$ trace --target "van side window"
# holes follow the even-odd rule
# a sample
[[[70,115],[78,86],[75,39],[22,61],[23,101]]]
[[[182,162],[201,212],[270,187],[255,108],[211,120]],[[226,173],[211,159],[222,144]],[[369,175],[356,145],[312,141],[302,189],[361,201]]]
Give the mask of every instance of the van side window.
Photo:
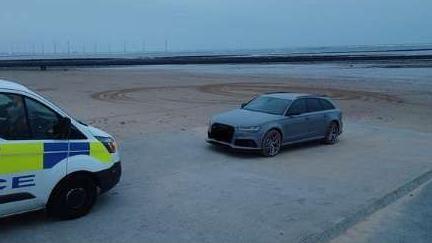
[[[295,115],[302,114],[307,112],[306,107],[306,103],[304,99],[297,99],[299,100],[295,100],[293,104],[290,107],[287,113],[287,115]]]
[[[30,139],[30,130],[27,122],[24,101],[22,96],[13,94],[8,94],[0,93],[0,138],[7,140],[15,140]]]
[[[320,99],[321,106],[323,107],[323,110],[331,110],[335,109],[334,105],[329,102],[329,101],[324,99]]]
[[[321,105],[320,100],[315,98],[308,98],[306,102],[307,104],[308,112],[313,112],[322,111],[323,109]]]
[[[60,118],[58,114],[46,106],[37,101],[29,98],[25,98],[27,108],[29,124],[32,132],[32,139],[38,140],[49,139],[58,139],[62,137],[61,133],[58,128]]]
[[[78,140],[87,139],[87,137],[81,132],[73,125],[72,125],[69,138],[71,140]]]

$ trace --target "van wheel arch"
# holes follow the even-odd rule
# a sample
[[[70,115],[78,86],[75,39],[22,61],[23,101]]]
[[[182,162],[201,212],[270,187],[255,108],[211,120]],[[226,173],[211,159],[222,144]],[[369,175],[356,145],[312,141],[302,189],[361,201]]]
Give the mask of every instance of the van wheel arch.
[[[47,204],[51,201],[54,193],[56,191],[61,187],[64,182],[65,184],[67,180],[71,180],[69,179],[76,176],[87,176],[91,178],[98,187],[99,185],[99,184],[96,177],[92,172],[86,171],[76,171],[63,177],[60,181],[58,181],[54,188],[52,190],[48,199]]]

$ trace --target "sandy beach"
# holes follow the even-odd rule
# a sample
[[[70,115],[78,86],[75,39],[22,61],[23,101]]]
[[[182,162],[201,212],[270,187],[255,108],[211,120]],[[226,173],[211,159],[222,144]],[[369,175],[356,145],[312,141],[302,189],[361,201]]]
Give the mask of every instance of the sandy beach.
[[[432,178],[432,166],[430,162],[432,141],[432,69],[418,65],[388,66],[391,64],[361,63],[295,65],[284,64],[252,65],[190,65],[136,66],[116,68],[77,68],[38,70],[0,70],[0,77],[22,83],[52,100],[74,116],[114,135],[119,139],[124,170],[121,183],[110,192],[102,196],[91,214],[78,220],[63,222],[47,220],[41,212],[0,220],[2,240],[25,242],[33,241],[56,242],[61,234],[64,242],[75,242],[83,239],[90,242],[324,242],[340,235],[366,217],[388,206]],[[344,133],[337,145],[329,146],[313,143],[286,148],[280,155],[270,159],[254,154],[232,153],[214,148],[204,142],[209,117],[213,114],[235,108],[260,92],[285,91],[316,93],[331,96],[344,112]],[[385,222],[385,216],[372,220],[372,225],[362,226],[344,240],[379,239],[373,236]],[[365,236],[363,228],[367,228],[369,233]]]
[[[143,134],[169,130],[171,131],[186,130],[206,126],[208,118],[214,113],[237,107],[257,94],[270,91],[286,91],[316,93],[328,95],[334,98],[344,111],[345,119],[376,124],[387,127],[406,128],[424,132],[432,132],[432,73],[431,68],[385,68],[366,65],[338,64],[294,65],[284,64],[250,65],[227,65],[139,66],[112,68],[57,69],[45,71],[31,70],[0,70],[0,78],[17,81],[35,90],[48,97],[85,122],[101,127],[122,139]]]

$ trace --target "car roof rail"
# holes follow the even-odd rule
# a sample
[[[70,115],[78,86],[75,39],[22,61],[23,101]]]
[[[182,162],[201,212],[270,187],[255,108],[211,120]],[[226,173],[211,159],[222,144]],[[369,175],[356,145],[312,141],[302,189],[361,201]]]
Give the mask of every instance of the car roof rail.
[[[320,98],[318,97],[325,98],[329,98],[330,96],[323,94],[312,94],[314,93],[308,94],[302,94],[298,92],[288,91],[271,91],[267,92],[264,92],[263,95],[274,94],[300,94],[295,98],[300,98],[315,97]]]
[[[271,92],[266,92],[262,94],[270,94],[285,93],[294,93],[296,92],[284,91],[269,91]]]
[[[306,95],[302,95],[297,97],[299,98],[314,97],[321,98],[319,97],[323,98],[327,98],[329,97],[328,95],[320,94],[308,94]]]

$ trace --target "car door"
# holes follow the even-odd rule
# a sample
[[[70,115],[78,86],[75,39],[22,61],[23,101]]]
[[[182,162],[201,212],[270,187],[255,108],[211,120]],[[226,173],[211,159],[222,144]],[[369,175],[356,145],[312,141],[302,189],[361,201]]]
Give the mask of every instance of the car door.
[[[284,143],[289,143],[308,138],[309,134],[308,126],[309,118],[307,113],[307,109],[305,99],[296,99],[290,106],[286,114],[286,118],[283,121]]]
[[[57,181],[65,176],[67,163],[59,163],[67,160],[69,147],[68,141],[59,137],[56,127],[59,123],[59,115],[54,111],[38,101],[34,99],[19,94],[5,93],[0,93],[0,180],[0,215],[6,215],[44,207],[47,198],[53,187]]]
[[[309,126],[310,136],[313,137],[320,137],[325,135],[326,127],[327,125],[326,112],[324,111],[320,101],[318,98],[306,98],[307,111],[309,115],[308,114],[309,120]]]

